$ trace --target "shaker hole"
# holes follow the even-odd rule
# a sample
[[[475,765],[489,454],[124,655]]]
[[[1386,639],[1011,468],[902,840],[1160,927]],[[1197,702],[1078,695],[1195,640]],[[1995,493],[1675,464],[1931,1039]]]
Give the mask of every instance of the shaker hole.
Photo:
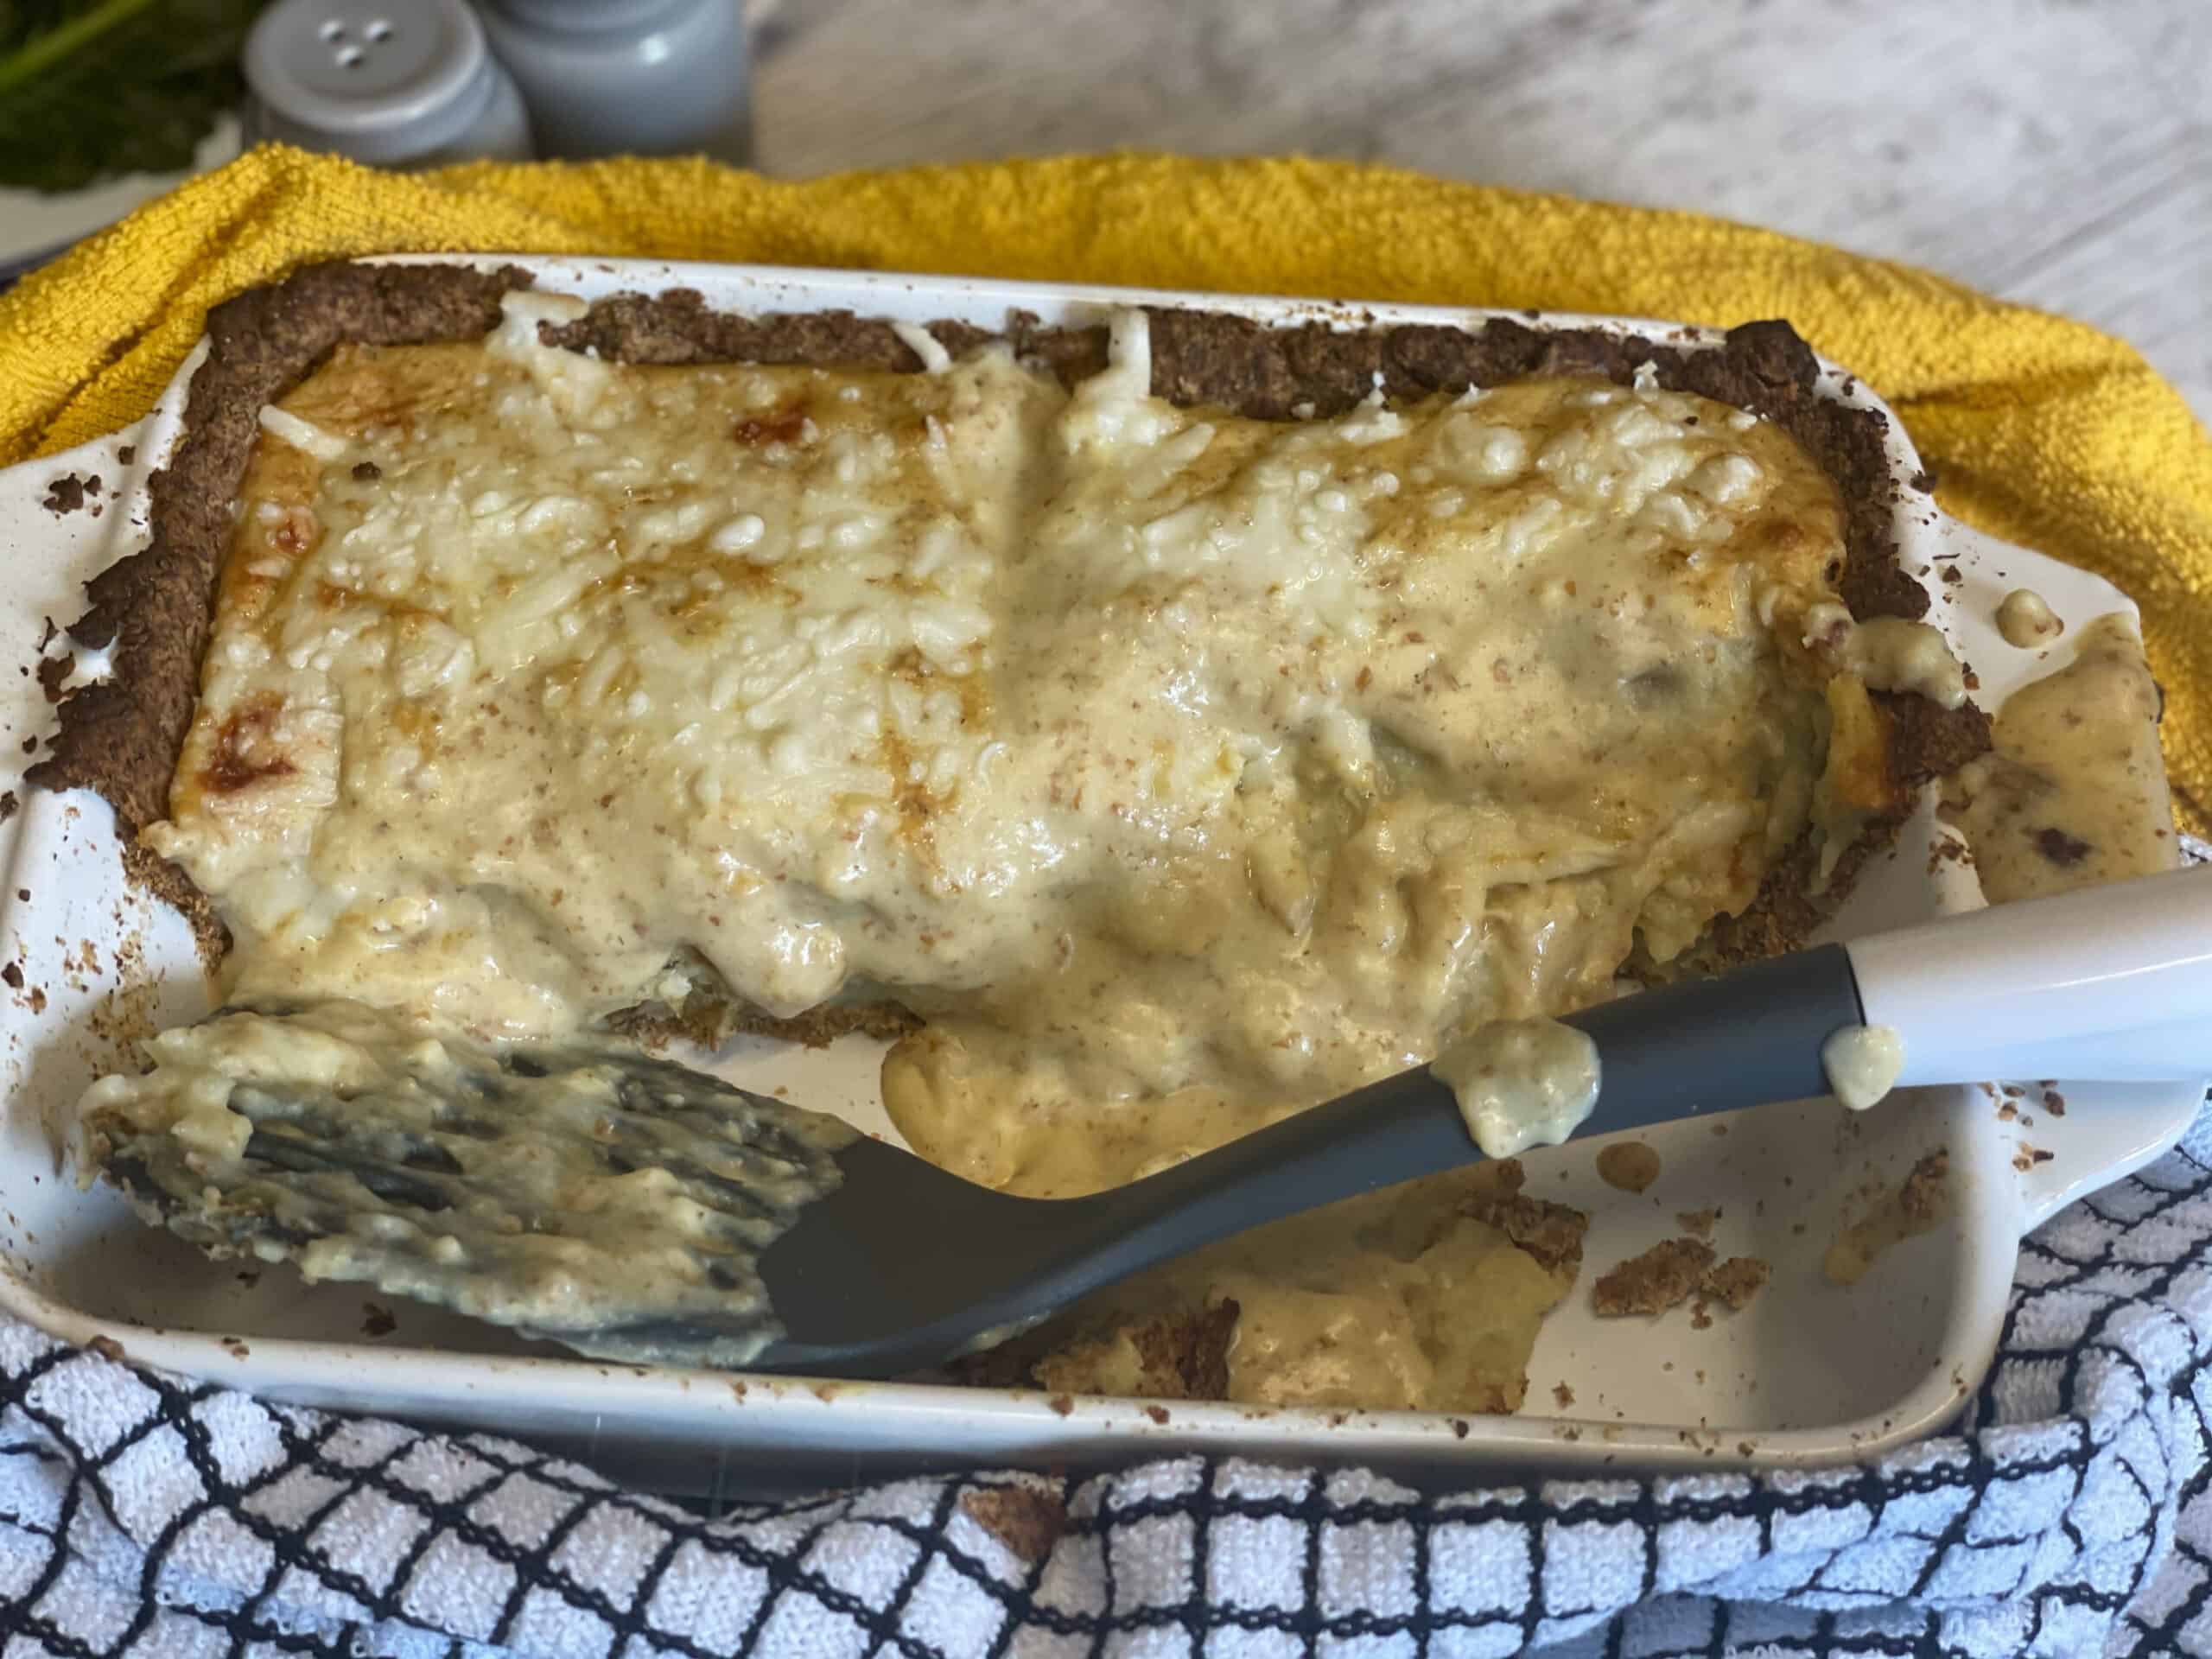
[[[321,25],[319,32],[321,38],[327,41],[337,41],[344,39],[346,32],[344,22],[334,19],[327,21]]]
[[[368,23],[365,32],[367,40],[372,43],[380,42],[390,37],[393,31],[391,24],[385,19],[377,19]]]
[[[340,50],[336,55],[336,60],[342,67],[349,70],[358,68],[363,60],[364,54],[359,48],[349,46]]]

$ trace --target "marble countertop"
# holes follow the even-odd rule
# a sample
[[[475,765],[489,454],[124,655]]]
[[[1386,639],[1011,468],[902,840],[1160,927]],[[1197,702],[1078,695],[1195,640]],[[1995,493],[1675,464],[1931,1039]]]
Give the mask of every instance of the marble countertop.
[[[2188,0],[1956,0],[1910,5],[1855,0],[1522,0],[1477,6],[1446,0],[777,0],[756,8],[759,162],[779,175],[1122,146],[1216,154],[1292,151],[1402,164],[1446,176],[1720,214],[1930,267],[1996,294],[2077,315],[2129,338],[2212,419],[2212,7]]]
[[[1909,5],[1868,0],[746,0],[755,19],[758,162],[775,175],[1126,147],[1217,154],[1291,152],[1397,163],[1441,175],[1719,214],[1929,267],[1994,293],[2084,318],[2130,339],[2212,418],[2212,7],[2192,0],[1957,0]],[[134,179],[71,202],[0,201],[0,259],[81,234],[171,181]],[[228,129],[202,152],[208,163],[235,151]]]

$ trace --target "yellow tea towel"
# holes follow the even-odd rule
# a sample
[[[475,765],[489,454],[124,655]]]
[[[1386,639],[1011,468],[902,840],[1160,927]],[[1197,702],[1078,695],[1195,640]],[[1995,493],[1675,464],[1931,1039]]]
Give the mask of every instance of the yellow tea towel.
[[[2152,658],[2169,696],[2166,747],[2182,815],[2197,833],[2212,831],[2212,448],[2183,399],[2126,345],[2090,327],[1992,299],[1931,274],[1714,219],[1440,181],[1400,170],[1303,160],[1202,161],[1131,155],[910,169],[787,183],[698,162],[622,160],[575,166],[476,164],[416,176],[384,175],[337,160],[265,148],[153,202],[0,297],[0,465],[68,447],[139,417],[192,346],[210,305],[309,261],[400,250],[589,253],[880,269],[1637,315],[1713,324],[1783,316],[1821,353],[1851,366],[1897,409],[1938,480],[1941,505],[1972,525],[2111,576],[2141,603]]]

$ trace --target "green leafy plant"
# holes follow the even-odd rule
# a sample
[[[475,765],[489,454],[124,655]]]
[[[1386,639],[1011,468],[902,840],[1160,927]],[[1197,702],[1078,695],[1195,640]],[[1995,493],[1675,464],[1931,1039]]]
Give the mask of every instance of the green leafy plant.
[[[54,191],[78,188],[118,174],[184,168],[218,116],[243,95],[238,62],[245,33],[264,0],[0,0],[0,185]]]

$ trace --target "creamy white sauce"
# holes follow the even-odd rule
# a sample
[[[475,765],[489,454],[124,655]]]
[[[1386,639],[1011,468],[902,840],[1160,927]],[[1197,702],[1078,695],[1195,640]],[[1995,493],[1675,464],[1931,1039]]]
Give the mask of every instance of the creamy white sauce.
[[[1847,647],[1847,660],[1867,685],[1878,690],[1916,693],[1948,710],[1962,706],[1967,696],[1963,671],[1940,630],[1929,624],[1891,617],[1875,617],[1856,623]]]
[[[2012,693],[1993,721],[1993,749],[1944,781],[1940,813],[1967,837],[1983,895],[1993,904],[2042,896],[2175,868],[2180,855],[2157,732],[2160,698],[2133,621],[2121,613],[2091,620],[2082,631],[2072,662]]]
[[[2018,649],[2032,649],[2052,642],[2063,632],[2064,624],[2038,593],[2023,588],[2011,591],[2001,600],[1994,617],[2000,637]]]
[[[1893,1089],[1904,1065],[1905,1051],[1901,1034],[1885,1026],[1850,1026],[1838,1029],[1823,1042],[1821,1052],[1822,1066],[1832,1092],[1840,1103],[1853,1111],[1865,1111],[1880,1102]]]
[[[1601,1065],[1596,1045],[1584,1032],[1558,1020],[1540,1018],[1488,1022],[1451,1046],[1432,1063],[1432,1073],[1452,1090],[1472,1139],[1493,1160],[1511,1157],[1533,1146],[1561,1144],[1586,1121],[1599,1096]]]

